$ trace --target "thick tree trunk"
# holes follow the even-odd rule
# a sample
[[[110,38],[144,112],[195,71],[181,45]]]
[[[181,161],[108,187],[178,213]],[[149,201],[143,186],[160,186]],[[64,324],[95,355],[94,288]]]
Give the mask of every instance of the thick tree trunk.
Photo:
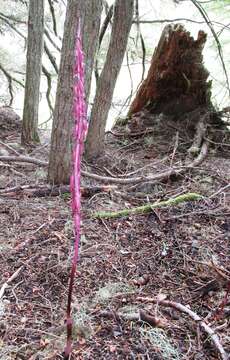
[[[121,67],[127,44],[129,34],[132,23],[133,15],[134,0],[117,0],[114,9],[114,14],[111,38],[105,64],[99,79],[91,115],[91,120],[88,134],[86,144],[85,154],[87,158],[91,159],[98,156],[102,153],[104,146],[104,138],[106,122],[111,103],[116,81]]]
[[[197,40],[194,40],[181,24],[167,25],[163,31],[158,45],[154,52],[147,78],[142,84],[130,108],[129,113],[130,116],[145,109],[154,114],[163,114],[175,117],[176,120],[185,113],[191,112],[197,108],[204,108],[210,106],[211,102],[210,98],[211,94],[210,88],[212,84],[207,81],[209,74],[203,64],[202,50],[206,41],[206,35],[203,31],[199,31]]]
[[[37,131],[38,123],[39,94],[42,61],[43,45],[44,17],[44,0],[30,0],[29,5],[28,30],[27,49],[26,81],[25,84],[24,107],[23,112],[21,143],[26,144],[39,142],[39,139]]]
[[[97,42],[100,25],[100,20],[102,8],[102,0],[69,0],[67,7],[60,66],[57,90],[51,141],[51,148],[49,162],[48,179],[51,183],[60,184],[69,182],[71,167],[72,140],[73,116],[73,69],[74,61],[75,39],[77,28],[77,22],[80,18],[83,37],[83,48],[85,55],[85,87],[86,99],[88,98],[90,90],[91,78],[96,50],[97,46]]]

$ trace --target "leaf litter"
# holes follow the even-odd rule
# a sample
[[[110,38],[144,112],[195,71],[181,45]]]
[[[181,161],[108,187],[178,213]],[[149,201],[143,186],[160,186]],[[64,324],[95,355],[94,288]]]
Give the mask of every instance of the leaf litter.
[[[228,275],[230,254],[229,189],[213,198],[209,197],[229,181],[230,158],[212,153],[200,169],[191,170],[184,176],[158,184],[141,184],[133,190],[124,185],[108,193],[100,193],[88,198],[82,198],[82,240],[79,263],[75,280],[73,317],[75,322],[73,359],[198,359],[211,360],[218,359],[218,354],[206,334],[201,332],[198,325],[186,316],[172,309],[138,302],[137,296],[157,296],[162,293],[169,299],[188,306],[214,328],[225,350],[230,351],[230,301],[229,296],[221,311],[220,307],[227,292],[227,280],[212,267],[213,262]],[[1,286],[23,265],[23,270],[7,288],[1,301],[0,332],[0,357],[6,359],[62,359],[65,342],[65,312],[74,233],[71,228],[70,198],[67,194],[54,197],[33,198],[19,193],[12,197],[0,197],[0,246]],[[104,174],[108,171],[116,176],[124,175],[148,165],[151,161],[153,166],[144,168],[142,172],[161,170],[168,166],[173,145],[156,139],[156,143],[147,141],[143,147],[142,137],[134,143],[127,141],[123,150],[119,141],[109,133],[105,157],[89,168],[93,172]],[[153,209],[152,213],[115,219],[91,219],[91,211],[122,209],[169,198],[185,192],[201,192],[206,198],[193,203],[187,203],[174,207]],[[146,323],[119,316],[126,307],[131,311],[146,310],[166,320],[168,326],[163,329],[155,328]],[[44,184],[44,168],[39,178],[39,168],[32,164],[16,164],[17,171],[26,175],[26,184]],[[25,184],[25,178],[9,172],[5,167],[1,174],[10,185]],[[180,162],[184,152],[179,148],[173,162]],[[83,177],[83,183],[87,185],[95,184],[92,180]],[[48,157],[40,151],[36,157]],[[138,281],[144,277],[148,278],[147,282]],[[169,158],[160,163],[165,156]]]

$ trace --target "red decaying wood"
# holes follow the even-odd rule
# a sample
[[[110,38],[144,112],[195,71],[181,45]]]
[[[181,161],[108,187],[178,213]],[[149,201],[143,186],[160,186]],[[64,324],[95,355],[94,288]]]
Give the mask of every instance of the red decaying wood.
[[[179,115],[193,110],[200,106],[207,106],[210,101],[210,84],[207,80],[209,74],[203,64],[203,59],[202,52],[207,36],[203,31],[199,31],[196,41],[185,28],[179,24],[174,25],[167,25],[163,31],[157,47],[154,52],[147,78],[143,82],[129,110],[129,115],[139,112],[145,107],[153,113],[163,113],[167,115]]]

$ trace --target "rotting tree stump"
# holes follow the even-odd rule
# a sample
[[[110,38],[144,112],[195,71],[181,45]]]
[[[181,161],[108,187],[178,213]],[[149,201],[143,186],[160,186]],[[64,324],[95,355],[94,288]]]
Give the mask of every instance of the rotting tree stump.
[[[202,53],[207,37],[206,33],[200,30],[196,41],[181,24],[166,25],[163,31],[161,37],[152,57],[151,64],[147,77],[141,85],[130,107],[128,115],[128,124],[129,132],[137,132],[141,129],[143,132],[148,126],[153,126],[158,129],[158,132],[164,133],[167,127],[176,127],[178,131],[185,131],[187,138],[190,137],[193,142],[188,150],[189,154],[197,154],[201,148],[204,141],[211,140],[211,143],[218,142],[221,146],[221,150],[225,138],[230,136],[226,120],[221,119],[227,114],[230,114],[229,108],[218,111],[215,109],[211,101],[211,88],[212,82],[208,80],[209,74],[203,63],[203,57]]]
[[[176,117],[192,111],[199,107],[209,107],[211,104],[211,81],[207,81],[209,74],[203,64],[203,57],[202,52],[207,36],[203,31],[199,31],[196,41],[185,28],[180,24],[174,25],[167,25],[163,31],[157,47],[154,52],[147,78],[143,82],[130,108],[128,116],[130,116],[145,109],[154,114],[160,114],[171,115]]]

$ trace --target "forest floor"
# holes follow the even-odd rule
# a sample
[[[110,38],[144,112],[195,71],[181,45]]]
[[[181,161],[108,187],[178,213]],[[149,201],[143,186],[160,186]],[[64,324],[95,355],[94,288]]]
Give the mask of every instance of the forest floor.
[[[162,300],[174,301],[183,305],[198,315],[213,329],[226,353],[230,351],[230,297],[228,292],[230,285],[230,188],[226,186],[230,179],[230,151],[210,149],[208,157],[199,167],[188,170],[183,176],[170,178],[158,183],[142,183],[138,185],[119,185],[106,192],[101,191],[90,197],[82,197],[82,231],[79,262],[75,281],[73,305],[74,335],[73,359],[159,359],[197,359],[209,360],[221,358],[210,336],[203,331],[200,321],[195,321],[189,316],[171,306],[162,306]],[[36,197],[19,189],[10,193],[3,193],[5,188],[21,185],[32,185],[36,187],[46,182],[46,168],[27,163],[1,163],[0,224],[0,266],[1,272],[0,295],[0,358],[6,360],[16,359],[35,360],[61,359],[66,339],[65,324],[68,284],[74,240],[70,204],[70,195],[66,193],[56,196]],[[93,165],[83,162],[83,169],[101,175],[122,178],[156,173],[181,164],[191,140],[180,132],[178,146],[175,146],[175,131],[163,135],[155,133],[135,137],[107,135],[105,155]],[[204,198],[193,202],[185,202],[174,206],[152,209],[151,213],[110,219],[96,219],[92,217],[93,211],[104,210],[114,211],[172,198],[190,192],[200,193]],[[39,159],[48,160],[48,145],[44,144],[34,149],[29,155]],[[0,140],[12,145],[19,142],[17,133],[9,130]],[[82,185],[97,185],[100,183],[82,176]],[[25,154],[23,149],[17,148],[20,153]]]

